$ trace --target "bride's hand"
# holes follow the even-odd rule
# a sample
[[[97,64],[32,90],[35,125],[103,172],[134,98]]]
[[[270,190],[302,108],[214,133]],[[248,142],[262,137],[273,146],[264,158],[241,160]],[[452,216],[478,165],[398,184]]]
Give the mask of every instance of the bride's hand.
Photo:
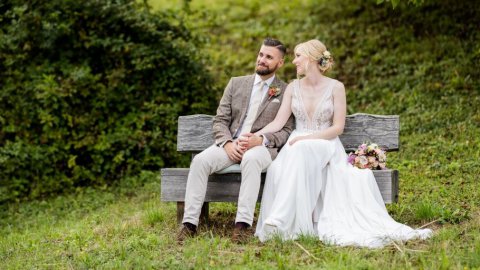
[[[291,146],[292,145],[300,140],[300,136],[298,137],[296,137],[292,139],[288,142]]]
[[[297,142],[303,139],[302,137],[304,136],[298,136],[289,141],[289,144],[292,145]]]

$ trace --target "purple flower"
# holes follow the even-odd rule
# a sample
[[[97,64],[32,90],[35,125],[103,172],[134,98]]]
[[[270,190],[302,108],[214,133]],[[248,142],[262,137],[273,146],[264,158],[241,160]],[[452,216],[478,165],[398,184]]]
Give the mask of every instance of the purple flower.
[[[356,154],[350,153],[348,157],[348,163],[352,164],[353,166],[355,162],[355,158],[358,156],[354,155]]]

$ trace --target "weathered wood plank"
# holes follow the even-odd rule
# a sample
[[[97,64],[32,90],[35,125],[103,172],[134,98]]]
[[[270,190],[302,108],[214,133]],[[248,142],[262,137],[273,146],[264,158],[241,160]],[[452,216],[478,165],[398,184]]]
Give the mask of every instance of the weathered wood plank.
[[[240,173],[233,173],[235,174],[211,175],[207,187],[207,192],[205,202],[237,202],[241,179]],[[162,201],[172,201],[176,202],[180,201],[184,201],[186,183],[189,170],[188,168],[167,168],[161,170],[161,195]],[[373,172],[383,198],[385,203],[392,203],[397,201],[398,197],[398,171],[394,170],[375,170]],[[260,202],[263,189],[265,174],[262,174],[262,182],[258,200]]]
[[[375,115],[359,113],[347,116],[344,131],[342,135],[339,136],[346,151],[355,151],[359,145],[365,142],[373,142],[390,151],[394,151],[399,149],[399,115]]]
[[[181,116],[178,119],[177,146],[177,151],[184,152],[192,152],[196,151],[199,152],[207,148],[213,144],[214,140],[212,128],[213,122],[213,116],[202,114],[195,114],[197,115]]]
[[[214,174],[209,177],[209,181],[207,185],[207,191],[205,199],[205,202],[238,202],[238,194],[240,189],[241,179],[241,175],[237,173],[233,174],[222,174],[220,175]],[[189,168],[168,168],[161,170],[162,179],[161,180],[161,195],[162,201],[184,201],[185,191]],[[265,178],[265,172],[262,175],[262,180],[261,189],[259,193],[259,200],[261,199],[261,195]]]
[[[346,151],[354,151],[362,143],[367,141],[376,143],[390,151],[394,151],[399,149],[399,115],[377,115],[357,113],[352,115],[347,116],[345,128],[343,133],[340,137]],[[178,129],[177,150],[181,152],[199,152],[214,144],[212,129],[213,116],[201,114],[196,115],[180,116],[178,120]]]

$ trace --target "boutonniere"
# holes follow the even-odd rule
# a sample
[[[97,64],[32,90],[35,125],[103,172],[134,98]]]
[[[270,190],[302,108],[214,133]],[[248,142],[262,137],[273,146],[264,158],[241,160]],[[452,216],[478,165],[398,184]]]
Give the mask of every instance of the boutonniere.
[[[276,97],[281,93],[281,89],[277,86],[270,85],[268,91],[269,98],[268,99],[269,101],[272,97]]]

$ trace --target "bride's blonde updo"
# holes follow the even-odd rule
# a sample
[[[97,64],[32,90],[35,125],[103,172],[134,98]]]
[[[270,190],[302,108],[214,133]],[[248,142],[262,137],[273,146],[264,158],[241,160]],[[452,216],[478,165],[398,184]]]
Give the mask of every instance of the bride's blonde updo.
[[[317,65],[321,72],[324,73],[332,67],[334,63],[333,58],[331,54],[327,49],[325,45],[319,40],[314,39],[303,43],[298,44],[295,48],[293,52],[302,54],[308,57],[308,58],[317,62]]]

